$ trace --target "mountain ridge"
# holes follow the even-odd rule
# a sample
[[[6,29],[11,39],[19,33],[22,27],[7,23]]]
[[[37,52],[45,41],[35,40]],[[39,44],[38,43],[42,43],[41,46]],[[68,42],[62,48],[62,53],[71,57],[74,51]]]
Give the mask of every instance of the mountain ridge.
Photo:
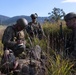
[[[2,15],[0,15],[0,25],[11,25],[15,23],[16,23],[17,19],[22,18],[26,18],[26,19],[29,23],[31,20],[30,16],[21,15],[17,16],[10,17]],[[38,18],[38,22],[43,23],[44,21],[47,17],[38,17],[37,20]]]

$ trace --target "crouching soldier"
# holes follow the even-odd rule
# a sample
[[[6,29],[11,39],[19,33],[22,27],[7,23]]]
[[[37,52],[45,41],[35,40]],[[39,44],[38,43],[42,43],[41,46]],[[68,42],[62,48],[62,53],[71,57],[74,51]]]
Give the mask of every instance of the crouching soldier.
[[[15,55],[16,56],[17,56],[22,53],[25,49],[25,35],[24,37],[25,32],[25,28],[28,23],[26,19],[25,18],[21,18],[17,20],[16,24],[12,25],[13,26],[8,26],[5,30],[2,38],[2,42],[4,46],[4,50],[9,49],[13,50],[13,51]],[[20,37],[18,36],[24,36],[22,37],[18,38]]]

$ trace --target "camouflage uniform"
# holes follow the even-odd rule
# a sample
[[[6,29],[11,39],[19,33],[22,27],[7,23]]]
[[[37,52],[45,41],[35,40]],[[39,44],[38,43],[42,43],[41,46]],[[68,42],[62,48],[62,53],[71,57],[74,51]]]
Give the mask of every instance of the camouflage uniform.
[[[4,50],[9,49],[14,50],[12,51],[17,52],[15,51],[19,49],[15,49],[17,48],[17,44],[18,43],[14,42],[21,39],[17,36],[22,35],[20,34],[21,30],[20,32],[16,32],[13,26],[8,26],[5,31],[3,35],[2,42],[4,45]],[[21,38],[24,42],[24,38],[21,37]],[[19,53],[23,52],[22,51],[22,50],[18,50],[21,51]],[[25,47],[23,47],[23,49],[24,50]]]
[[[29,25],[28,28],[28,32],[31,37],[35,37],[33,36],[40,38],[38,39],[42,39],[43,31],[41,26],[40,23],[36,22],[37,23],[29,22],[28,25]]]
[[[32,22],[29,22],[28,24],[27,31],[29,34],[31,38],[35,37],[39,37],[37,38],[42,39],[43,34],[43,30],[42,27],[39,22],[36,21],[37,17],[37,15],[35,14],[31,14]],[[33,22],[33,20],[34,20],[34,21]]]
[[[73,50],[71,54],[72,55],[72,59],[73,57],[76,61],[76,30],[74,30],[74,32],[72,44],[73,49],[71,50]]]
[[[4,50],[9,49],[13,50],[13,51],[15,55],[16,56],[17,56],[22,53],[25,49],[25,34],[23,28],[24,30],[24,27],[27,23],[26,19],[22,18],[20,20],[19,18],[17,23],[18,24],[16,24],[12,26],[8,26],[5,30],[2,38],[2,42],[4,46]],[[21,26],[22,29],[20,29]],[[22,43],[18,43],[21,42],[22,41]],[[24,23],[24,24],[23,25],[23,23]],[[19,28],[19,29],[18,30],[18,28]]]
[[[75,36],[73,34],[75,33],[71,32],[69,33],[65,36],[65,50],[66,54],[68,57],[71,56],[72,51],[73,53],[74,48],[73,37]]]
[[[75,59],[76,61],[76,22],[75,24],[76,18],[76,13],[70,12],[72,13],[67,13],[69,14],[65,15],[64,19],[66,22],[67,27],[72,30],[72,34],[71,32],[70,36],[68,36],[66,46],[67,50],[68,48],[70,58],[74,60]]]

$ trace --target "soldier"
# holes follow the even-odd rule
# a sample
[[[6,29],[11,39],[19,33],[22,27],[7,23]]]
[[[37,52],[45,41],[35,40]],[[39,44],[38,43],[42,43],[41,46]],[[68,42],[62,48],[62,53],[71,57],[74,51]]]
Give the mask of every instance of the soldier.
[[[37,19],[38,15],[35,13],[36,14],[31,14],[31,16],[30,16],[32,20],[32,22],[29,22],[28,25],[27,32],[29,33],[30,37],[30,38],[37,37],[40,39],[42,39],[43,34],[44,35],[42,27],[38,21],[37,23]]]
[[[9,49],[13,50],[13,51],[15,55],[16,56],[17,56],[22,53],[25,49],[25,43],[27,43],[23,40],[25,40],[24,31],[23,31],[28,23],[26,19],[25,18],[22,18],[18,19],[15,25],[9,26],[5,29],[2,39],[2,42],[4,46],[4,50],[8,49],[9,51]]]
[[[71,37],[69,41],[69,37],[68,39],[66,47],[68,50],[70,58],[72,58],[76,60],[76,13],[72,12],[71,12],[69,13],[66,15],[65,15],[64,19],[66,22],[67,27],[72,30],[72,34],[71,32],[70,36]]]

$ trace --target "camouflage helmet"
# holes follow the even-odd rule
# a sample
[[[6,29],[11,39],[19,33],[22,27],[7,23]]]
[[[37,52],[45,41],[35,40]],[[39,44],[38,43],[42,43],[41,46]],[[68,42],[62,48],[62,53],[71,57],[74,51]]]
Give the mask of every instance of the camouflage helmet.
[[[37,18],[38,16],[36,12],[35,14],[31,14],[30,18],[31,17],[33,19]]]
[[[25,25],[28,25],[28,22],[25,18],[21,18],[17,20],[17,25],[23,28],[27,26]]]
[[[64,16],[64,20],[66,21],[72,19],[72,18],[76,18],[76,13],[72,12],[68,13],[68,14]]]

